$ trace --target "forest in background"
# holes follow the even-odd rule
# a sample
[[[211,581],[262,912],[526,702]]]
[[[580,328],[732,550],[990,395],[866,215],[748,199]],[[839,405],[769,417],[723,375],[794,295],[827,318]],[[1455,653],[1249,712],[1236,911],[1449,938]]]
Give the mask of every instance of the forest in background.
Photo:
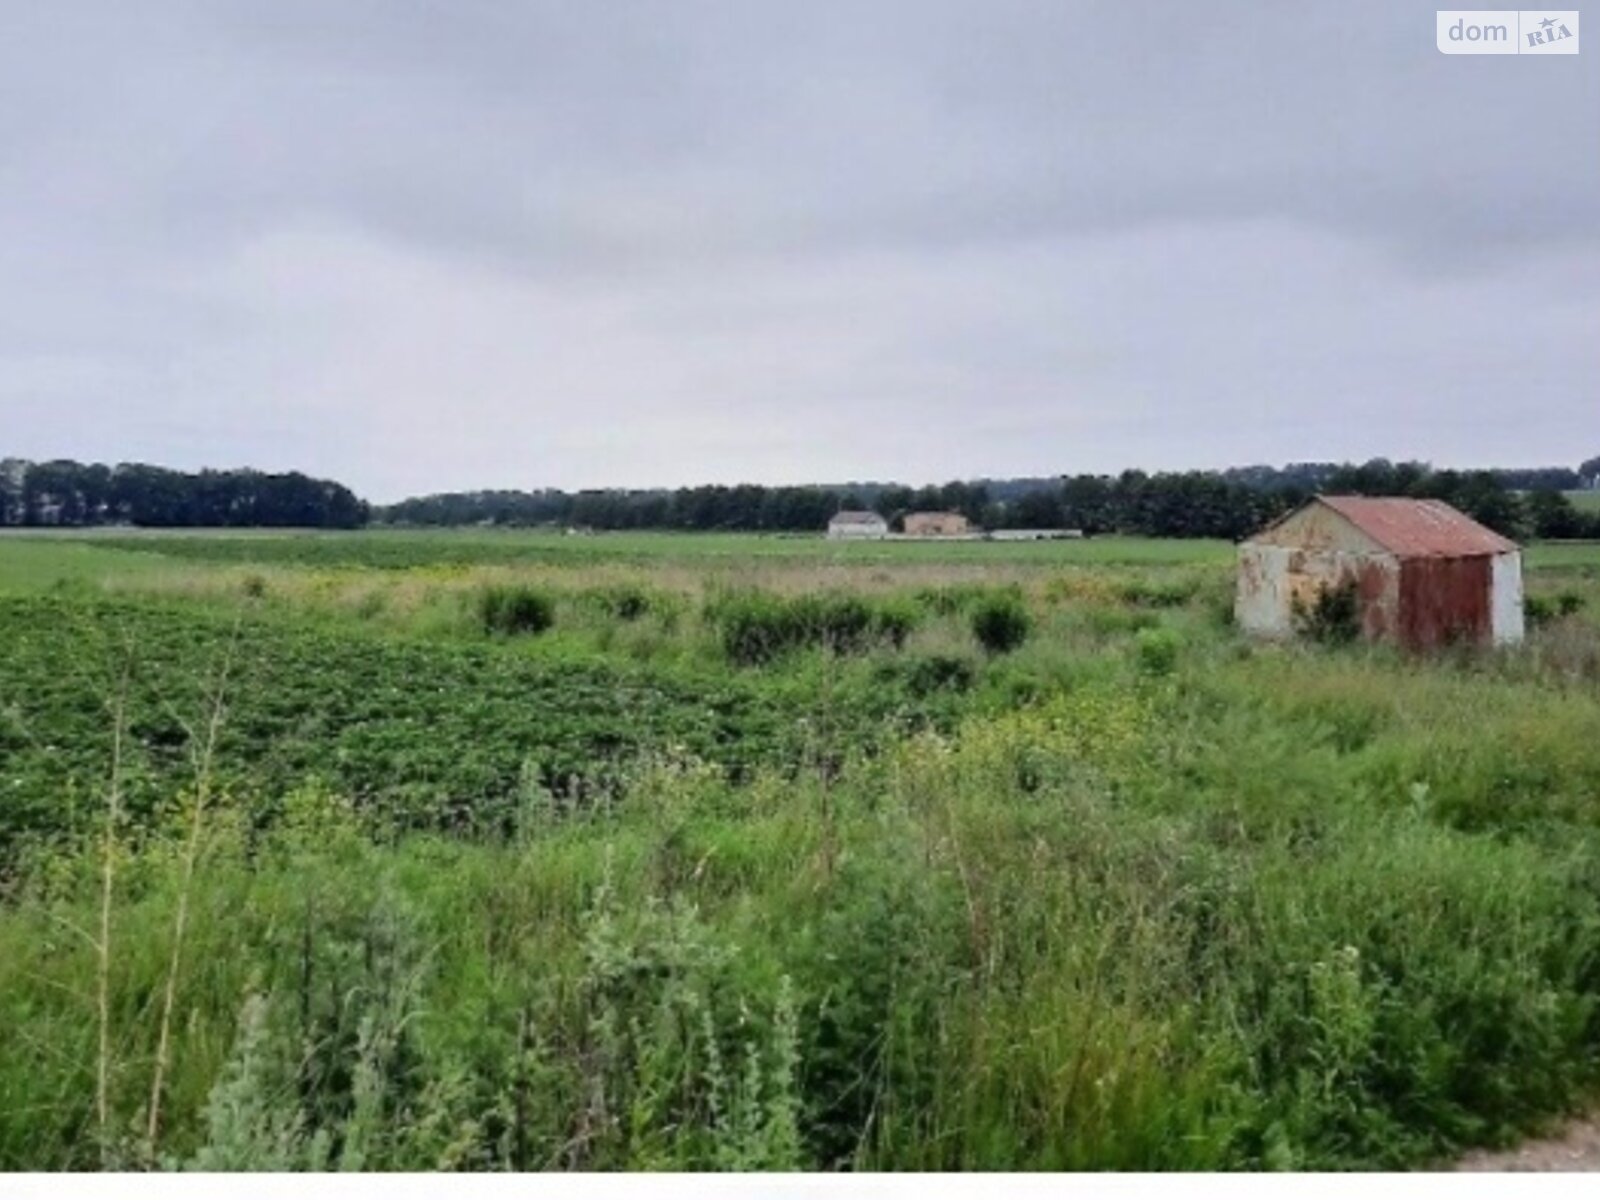
[[[132,526],[357,528],[372,524],[410,526],[561,526],[600,530],[636,530],[816,532],[840,509],[875,509],[893,522],[911,510],[952,510],[989,529],[1057,528],[1158,537],[1242,538],[1319,492],[1441,498],[1505,535],[1526,538],[1600,538],[1600,511],[1574,507],[1566,492],[1600,488],[1600,455],[1571,468],[1452,470],[1417,462],[1311,463],[1233,468],[1222,471],[1148,472],[964,481],[920,487],[874,482],[800,486],[708,485],[675,489],[497,490],[434,494],[383,506],[367,504],[342,484],[299,474],[236,470],[184,472],[140,464],[83,464],[67,460],[38,463],[9,458],[0,463],[0,525],[32,527]]]
[[[149,527],[245,527],[358,528],[368,523],[371,508],[344,485],[295,472],[273,473],[244,469],[185,472],[143,464],[86,464],[65,460],[36,463],[10,457],[0,461],[0,526],[45,527],[84,527],[118,525]]]

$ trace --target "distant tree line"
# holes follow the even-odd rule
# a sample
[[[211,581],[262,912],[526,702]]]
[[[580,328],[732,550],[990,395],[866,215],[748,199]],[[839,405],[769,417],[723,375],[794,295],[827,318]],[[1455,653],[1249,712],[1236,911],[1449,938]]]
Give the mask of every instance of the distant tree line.
[[[443,526],[478,524],[525,526],[553,524],[605,530],[643,529],[817,531],[841,506],[841,494],[823,487],[765,487],[756,485],[686,487],[678,490],[496,491],[449,493],[409,499],[374,511],[374,519],[393,524]]]
[[[373,522],[420,526],[561,526],[613,530],[817,532],[841,509],[874,509],[895,525],[908,511],[953,510],[988,529],[1075,528],[1088,533],[1237,539],[1248,535],[1318,492],[1439,498],[1512,537],[1600,538],[1600,510],[1578,511],[1563,492],[1600,486],[1599,455],[1572,469],[1438,471],[1426,464],[1376,459],[1363,464],[1307,463],[1200,471],[962,481],[918,488],[875,482],[807,486],[713,485],[668,490],[486,491],[430,495],[372,509],[343,485],[294,473],[272,474],[248,470],[181,472],[139,464],[0,461],[0,525],[252,526],[354,528]]]
[[[645,529],[727,531],[817,532],[840,510],[875,508],[891,518],[918,510],[960,511],[976,523],[1003,512],[1006,506],[991,501],[988,483],[953,482],[915,489],[901,485],[876,483],[769,487],[754,484],[697,486],[673,490],[495,491],[442,494],[410,499],[374,511],[373,519],[394,524],[449,526],[471,524],[518,525],[555,524],[605,530]],[[1053,487],[1060,481],[1040,480],[1039,486]]]
[[[1600,485],[1600,457],[1577,468],[1458,471],[1378,459],[1363,464],[1313,463],[1236,468],[1219,472],[1198,471],[953,482],[915,489],[899,484],[859,483],[799,487],[705,486],[673,490],[497,491],[442,494],[411,499],[374,511],[374,520],[405,525],[561,525],[602,530],[636,529],[816,532],[840,510],[873,509],[895,524],[909,511],[956,510],[987,529],[1078,528],[1089,534],[1118,533],[1166,537],[1242,538],[1319,492],[1444,499],[1493,528],[1516,537],[1600,537],[1600,514],[1579,512],[1561,492]]]
[[[69,527],[124,525],[159,527],[290,527],[355,528],[368,522],[368,506],[343,485],[293,472],[277,474],[248,470],[206,470],[190,473],[141,464],[84,464],[63,460],[40,463],[11,459],[0,461],[0,526]]]

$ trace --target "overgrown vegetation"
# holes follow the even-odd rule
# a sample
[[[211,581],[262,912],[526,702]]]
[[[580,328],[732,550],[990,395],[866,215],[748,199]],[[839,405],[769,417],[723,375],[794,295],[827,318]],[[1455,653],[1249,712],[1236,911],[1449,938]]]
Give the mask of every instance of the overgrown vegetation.
[[[1531,627],[1538,628],[1558,619],[1573,616],[1584,609],[1586,601],[1584,596],[1572,589],[1565,589],[1552,596],[1526,595],[1524,602],[1526,622]]]
[[[1294,628],[1300,636],[1328,645],[1346,645],[1355,641],[1361,634],[1358,584],[1353,580],[1346,580],[1336,584],[1320,586],[1309,602],[1297,595],[1292,599],[1292,617]]]
[[[746,590],[716,596],[707,604],[706,619],[717,631],[728,660],[743,667],[766,663],[800,648],[819,648],[834,654],[858,654],[878,644],[900,649],[918,622],[918,611],[905,601],[875,600],[848,594],[818,594],[789,597]]]
[[[1215,617],[1226,566],[1042,567],[1007,584],[869,565],[849,579],[798,566],[732,575],[701,565],[643,572],[386,569],[347,579],[270,562],[241,568],[176,558],[178,582],[129,553],[123,579],[103,582],[64,547],[62,585],[36,567],[0,605],[0,1167],[232,1169],[1338,1168],[1425,1165],[1466,1145],[1503,1141],[1592,1097],[1600,1075],[1600,645],[1594,600],[1600,563],[1574,560],[1529,571],[1530,593],[1559,610],[1519,649],[1418,659],[1358,645],[1251,646]],[[476,603],[487,586],[540,596],[554,619],[537,638],[488,631]],[[998,652],[975,626],[986,611],[1031,631]]]
[[[919,693],[906,678],[881,678],[868,663],[833,674],[825,703],[806,689],[807,663],[779,676],[730,673],[717,667],[631,660],[559,643],[532,657],[519,641],[432,641],[393,637],[361,627],[310,625],[270,611],[246,612],[216,769],[229,791],[272,808],[275,796],[307,782],[326,784],[396,828],[423,826],[485,832],[510,827],[530,786],[578,806],[601,805],[638,755],[669,748],[687,752],[739,778],[763,765],[799,763],[825,725],[831,754],[867,749],[922,727],[950,728],[957,710],[946,692]],[[75,597],[0,599],[0,796],[0,865],[19,838],[85,829],[92,821],[112,740],[104,704],[128,647],[135,647],[126,704],[132,737],[124,789],[131,814],[157,816],[187,780],[194,697],[206,670],[234,636],[236,617],[207,607]],[[804,626],[809,636],[879,637],[889,617],[859,626],[853,607],[825,607],[839,625]],[[762,626],[742,626],[751,649],[761,646]],[[870,614],[899,613],[887,604]]]
[[[475,605],[485,632],[512,635],[538,634],[551,627],[555,619],[555,605],[548,596],[531,588],[519,585],[500,584],[486,586],[478,594]]]
[[[1018,596],[1000,595],[983,599],[974,610],[971,619],[973,634],[989,654],[1003,654],[1018,649],[1026,640],[1032,627],[1032,619]]]

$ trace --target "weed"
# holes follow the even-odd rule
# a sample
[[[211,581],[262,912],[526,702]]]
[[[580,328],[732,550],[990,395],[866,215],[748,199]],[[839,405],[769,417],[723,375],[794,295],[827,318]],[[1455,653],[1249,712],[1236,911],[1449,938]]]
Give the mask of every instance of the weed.
[[[1174,630],[1162,628],[1142,629],[1136,634],[1134,642],[1138,666],[1143,674],[1159,677],[1171,674],[1176,664],[1182,643],[1180,637]]]
[[[522,585],[489,585],[480,590],[476,598],[477,614],[483,630],[492,634],[515,635],[539,634],[551,627],[555,620],[554,603],[543,593]]]
[[[1527,624],[1531,629],[1539,629],[1558,619],[1574,616],[1583,610],[1587,598],[1575,591],[1568,589],[1549,597],[1529,594],[1524,597],[1524,611]]]
[[[1309,603],[1295,596],[1292,606],[1292,620],[1297,633],[1316,642],[1333,645],[1349,644],[1360,635],[1359,589],[1353,579],[1336,584],[1320,586]]]
[[[826,563],[800,540],[567,539],[466,534],[329,539],[172,538],[173,555],[98,548],[8,553],[0,613],[0,1168],[189,1167],[212,1169],[1342,1169],[1427,1165],[1469,1144],[1506,1140],[1593,1096],[1600,943],[1600,629],[1581,608],[1600,580],[1577,547],[1529,575],[1553,616],[1523,647],[1440,661],[1363,646],[1335,654],[1249,644],[1212,618],[1226,574],[1162,546],[1035,550],[1038,573],[1007,587],[975,556],[1004,547],[847,547]],[[483,584],[535,588],[558,605],[558,629],[539,639],[484,638],[465,616]],[[975,659],[972,619],[993,604],[1041,624],[1011,652]],[[220,561],[272,561],[272,604],[239,605],[239,575]],[[222,721],[216,665],[235,645]],[[380,621],[359,615],[366,594],[389,597]]]
[[[1136,606],[1155,608],[1169,608],[1182,606],[1190,602],[1200,591],[1200,580],[1192,578],[1155,580],[1136,578],[1124,583],[1119,590],[1119,595],[1125,603]]]
[[[973,633],[985,651],[992,655],[1004,654],[1016,650],[1026,641],[1032,626],[1032,620],[1027,610],[1019,600],[1011,597],[993,597],[982,602],[972,613],[971,624]]]
[[[926,695],[941,691],[964,692],[971,688],[976,677],[976,672],[972,663],[965,659],[953,656],[936,654],[915,660],[910,666],[906,683],[914,695]]]
[[[858,596],[830,593],[785,597],[755,591],[724,594],[708,603],[705,616],[710,624],[719,631],[724,652],[732,662],[744,666],[768,663],[804,646],[843,655],[859,653],[878,643],[900,648],[916,625],[917,614],[910,606],[892,601],[874,601]]]

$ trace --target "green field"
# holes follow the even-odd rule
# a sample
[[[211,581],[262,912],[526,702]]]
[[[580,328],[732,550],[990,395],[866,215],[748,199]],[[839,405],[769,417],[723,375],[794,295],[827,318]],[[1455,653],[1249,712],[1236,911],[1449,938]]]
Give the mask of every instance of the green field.
[[[835,542],[816,535],[614,532],[579,535],[525,530],[376,530],[358,533],[264,532],[235,534],[130,532],[82,539],[96,547],[153,551],[169,556],[207,562],[281,563],[308,566],[361,566],[397,569],[450,564],[502,565],[685,561],[713,565],[757,560],[852,564],[1056,564],[1143,565],[1225,561],[1233,551],[1225,542],[1161,540],[1112,536],[1076,541],[1036,542]]]
[[[1587,489],[1589,490],[1574,491],[1566,493],[1569,499],[1580,511],[1589,512],[1595,512],[1600,511],[1600,489]]]
[[[656,534],[561,535],[487,530],[332,534],[134,533],[0,537],[0,1169],[147,1167],[552,1169],[1334,1168],[1429,1165],[1472,1145],[1503,1143],[1594,1100],[1600,1067],[1600,545],[1533,546],[1526,573],[1541,621],[1524,647],[1425,660],[1361,646],[1252,646],[1230,626],[1231,546],[1117,538],[1062,543],[832,544],[819,538]]]

